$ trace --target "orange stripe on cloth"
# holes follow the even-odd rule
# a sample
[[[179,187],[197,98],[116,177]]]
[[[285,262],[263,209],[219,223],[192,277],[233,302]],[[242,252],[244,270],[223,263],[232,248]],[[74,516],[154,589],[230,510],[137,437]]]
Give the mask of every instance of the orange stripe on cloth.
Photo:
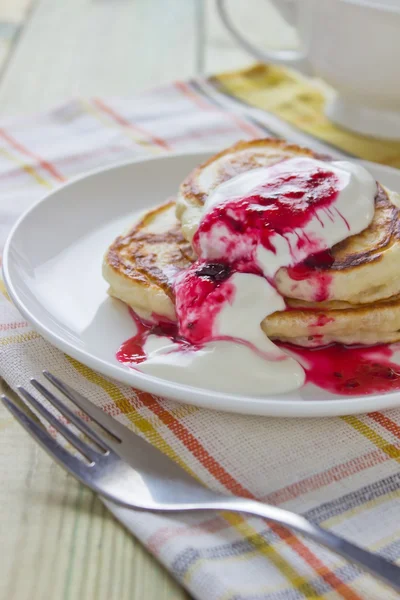
[[[379,412],[374,412],[366,415],[373,420],[395,436],[400,439],[400,425],[385,415]]]
[[[120,126],[126,127],[140,133],[146,137],[154,144],[168,150],[171,148],[166,141],[159,137],[152,134],[146,130],[142,127],[129,121],[124,117],[117,113],[114,109],[107,105],[104,101],[97,98],[93,98],[93,103],[104,112],[114,119]]]
[[[231,118],[232,121],[235,122],[237,126],[253,138],[260,138],[260,131],[254,126],[230,111],[224,111],[216,107],[209,102],[205,101],[203,97],[198,94],[183,81],[176,81],[174,84],[177,89],[195,104],[204,110],[222,112]]]
[[[192,453],[197,460],[223,485],[234,494],[249,498],[254,498],[250,491],[244,487],[230,474],[224,468],[214,457],[210,455],[198,439],[180,422],[175,419],[168,410],[164,408],[153,395],[143,392],[138,392],[138,396],[145,406],[155,413],[159,418]],[[269,527],[286,543],[312,568],[338,593],[347,600],[361,600],[359,596],[352,590],[334,573],[299,539],[286,529],[278,525],[268,522]]]
[[[219,462],[211,455],[208,452],[197,438],[178,420],[168,411],[161,406],[154,396],[145,392],[138,391],[138,396],[141,402],[155,414],[174,434],[190,451],[196,458],[214,477],[218,481],[234,494],[250,498],[251,496],[250,492],[245,488],[219,464]]]
[[[38,155],[29,150],[26,146],[23,145],[7,132],[4,129],[0,128],[0,136],[21,153],[26,155],[38,162],[40,166],[60,182],[64,182],[66,179],[58,171],[49,161],[44,159]]]
[[[375,449],[366,454],[341,464],[335,466],[327,470],[308,477],[288,486],[275,491],[262,498],[264,502],[275,504],[280,504],[296,498],[302,495],[319,489],[334,482],[342,480],[380,464],[389,461],[391,457],[386,454],[382,449]]]
[[[153,444],[161,451],[184,468],[191,474],[195,476],[191,470],[181,459],[154,427],[151,422],[140,414],[135,406],[136,395],[132,398],[124,396],[119,387],[84,365],[71,357],[65,355],[67,359],[74,368],[79,373],[90,382],[98,386],[105,391],[112,401],[117,410],[113,411],[106,411],[114,417],[120,414],[126,416],[133,425]]]

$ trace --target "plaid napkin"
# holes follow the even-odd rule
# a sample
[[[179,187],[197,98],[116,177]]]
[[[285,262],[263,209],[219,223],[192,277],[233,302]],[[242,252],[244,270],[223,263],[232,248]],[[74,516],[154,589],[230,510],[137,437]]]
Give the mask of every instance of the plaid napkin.
[[[53,348],[36,333],[5,298],[0,298],[0,374],[14,388],[46,367],[91,398],[94,403],[152,443],[213,489],[254,498],[301,513],[316,523],[393,560],[400,560],[400,409],[344,418],[291,420],[240,416],[210,411],[169,401],[124,386],[105,378]],[[376,141],[336,129],[323,118],[321,86],[277,67],[257,66],[246,71],[187,82],[178,82],[132,98],[74,100],[44,115],[0,123],[0,243],[18,215],[47,192],[77,173],[131,158],[185,149],[228,146],[237,140],[270,135],[281,136],[340,155],[358,155],[400,167],[400,143]],[[398,595],[336,556],[278,526],[272,525],[260,519],[226,513],[168,516],[141,513],[108,505],[110,509],[196,598],[203,600],[294,600],[306,598],[391,600]]]

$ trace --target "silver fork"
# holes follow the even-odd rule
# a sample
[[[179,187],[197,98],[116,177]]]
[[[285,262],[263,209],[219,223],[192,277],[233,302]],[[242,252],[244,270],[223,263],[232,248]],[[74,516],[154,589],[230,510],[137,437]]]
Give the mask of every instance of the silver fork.
[[[18,391],[27,406],[25,411],[6,396],[2,396],[3,403],[19,422],[57,462],[84,484],[102,496],[122,506],[151,511],[183,511],[224,510],[256,515],[289,528],[319,543],[366,570],[382,581],[400,592],[400,567],[380,556],[367,551],[336,535],[313,524],[300,515],[247,498],[229,496],[209,490],[169,458],[114,419],[92,404],[89,400],[45,370],[44,375],[55,387],[99,426],[95,429],[69,409],[67,405],[47,387],[35,379],[31,380],[33,387],[57,409],[60,413],[93,443],[89,443],[83,438],[78,436],[55,416],[25,388],[19,386]],[[71,453],[47,432],[29,408],[30,405],[69,442],[82,456]]]

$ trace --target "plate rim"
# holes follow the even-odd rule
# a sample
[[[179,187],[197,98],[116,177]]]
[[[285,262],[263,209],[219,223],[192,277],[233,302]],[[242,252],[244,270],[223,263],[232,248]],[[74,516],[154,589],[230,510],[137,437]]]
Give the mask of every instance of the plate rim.
[[[62,351],[91,368],[126,385],[163,397],[204,408],[244,414],[277,417],[317,417],[340,416],[393,408],[400,405],[400,391],[386,394],[376,394],[359,398],[350,396],[345,398],[317,400],[281,400],[278,395],[259,397],[238,395],[198,388],[161,379],[115,365],[82,349],[55,333],[32,312],[15,290],[10,272],[11,263],[10,254],[14,238],[21,225],[39,205],[51,199],[61,191],[73,186],[86,179],[95,177],[99,174],[150,161],[178,160],[181,158],[192,157],[200,162],[215,153],[211,148],[206,148],[187,151],[161,154],[145,157],[138,157],[110,165],[97,168],[76,176],[51,191],[33,204],[19,217],[9,233],[3,250],[3,278],[7,291],[15,306],[37,331],[49,342]],[[361,164],[400,177],[400,171],[385,165],[354,159],[352,160]]]

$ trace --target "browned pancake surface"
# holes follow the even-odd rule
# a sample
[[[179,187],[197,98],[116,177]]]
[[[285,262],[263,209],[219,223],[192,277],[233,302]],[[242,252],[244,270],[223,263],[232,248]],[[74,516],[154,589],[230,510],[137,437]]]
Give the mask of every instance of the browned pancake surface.
[[[177,221],[165,231],[152,231],[152,225],[167,211],[176,205],[172,200],[149,211],[143,218],[124,235],[118,237],[110,247],[105,258],[110,267],[128,280],[145,285],[154,284],[163,290],[170,298],[174,297],[171,285],[171,276],[174,271],[183,269],[188,267],[194,259],[194,255],[191,245],[183,236]]]

